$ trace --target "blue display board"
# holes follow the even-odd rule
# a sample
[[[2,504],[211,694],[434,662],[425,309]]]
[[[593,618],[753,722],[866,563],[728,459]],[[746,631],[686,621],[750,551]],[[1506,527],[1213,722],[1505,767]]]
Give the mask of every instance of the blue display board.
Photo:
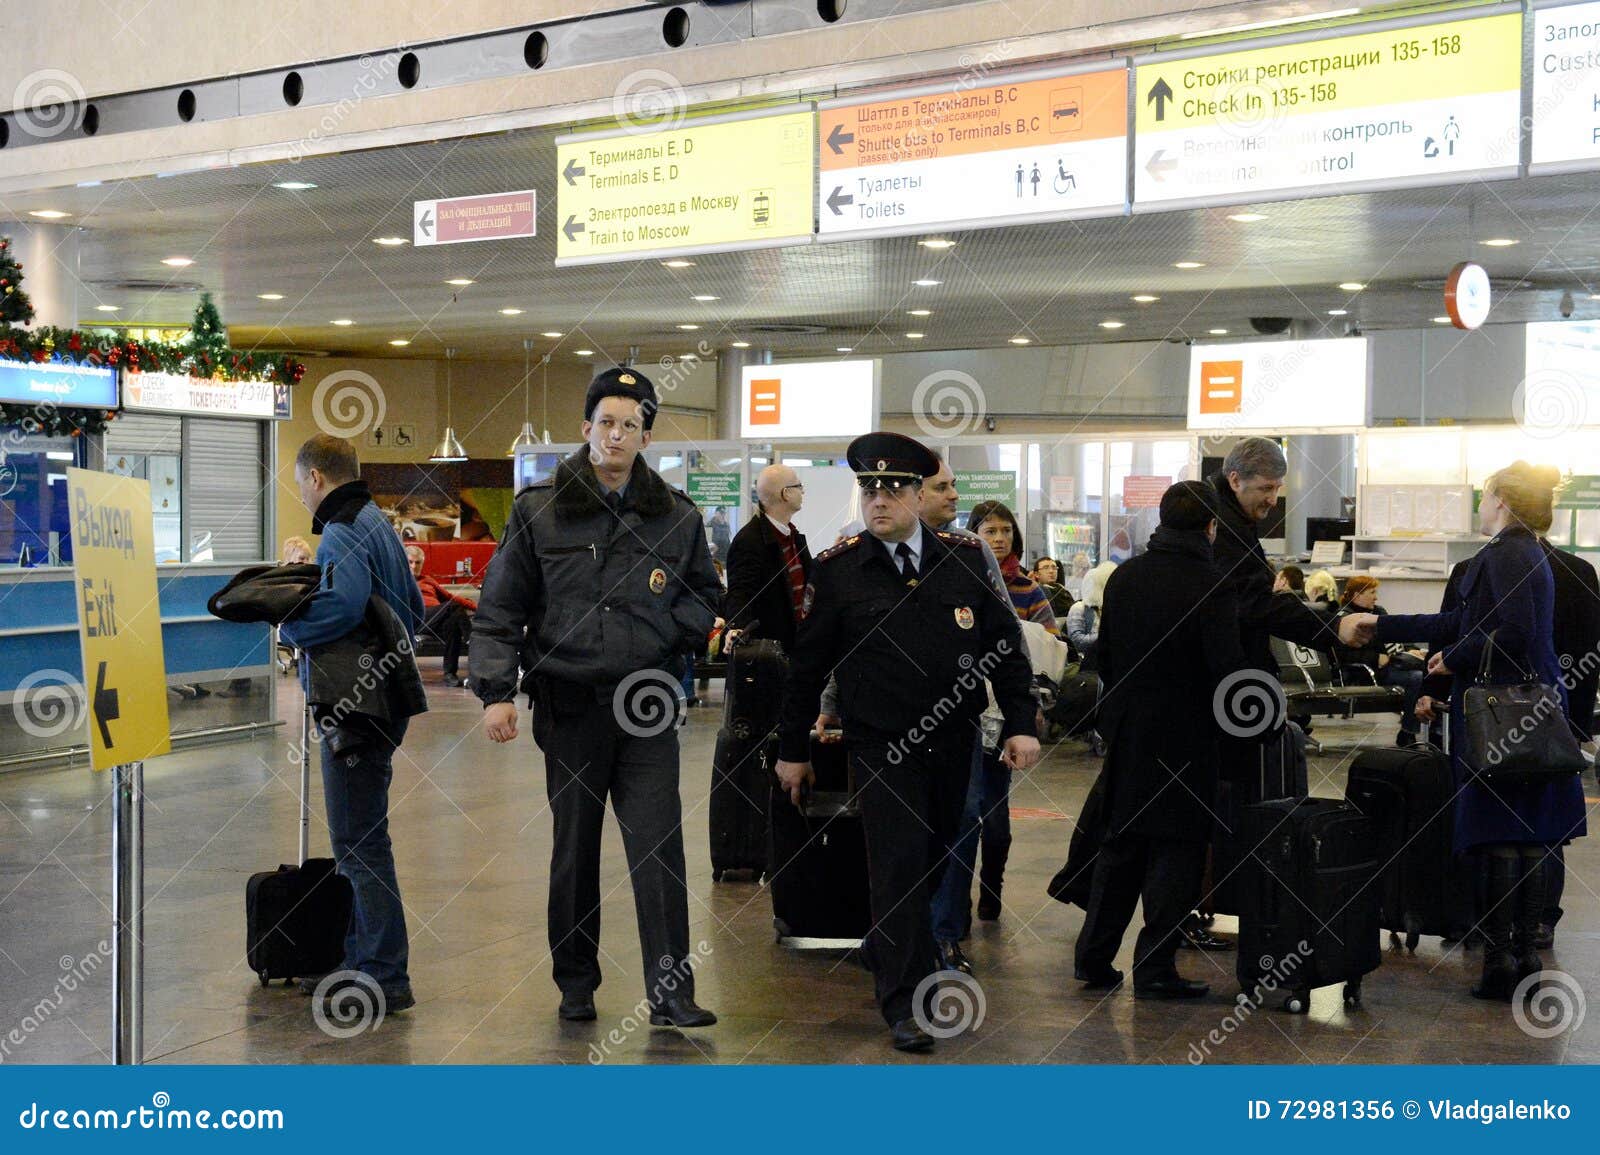
[[[0,403],[39,404],[98,409],[112,409],[118,405],[117,372],[112,368],[51,361],[36,363],[0,359]]]

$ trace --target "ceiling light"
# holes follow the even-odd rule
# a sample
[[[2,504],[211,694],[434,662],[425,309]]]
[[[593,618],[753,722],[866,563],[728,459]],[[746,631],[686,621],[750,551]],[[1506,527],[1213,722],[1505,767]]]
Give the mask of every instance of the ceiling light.
[[[579,349],[574,351],[575,356],[585,357],[593,355],[593,350],[587,349]]]
[[[400,347],[408,346],[410,343],[409,339],[398,338],[396,339],[392,339],[388,342],[391,346]]]
[[[1344,309],[1331,309],[1327,311],[1329,316],[1343,316],[1347,315],[1348,311]]]
[[[924,333],[920,332],[906,332],[905,335],[906,339],[916,340],[924,338]]]
[[[1498,248],[1514,246],[1520,242],[1514,238],[1502,238],[1487,239],[1481,242],[1485,246]]]
[[[676,328],[682,331],[694,331],[700,328],[699,324],[687,323],[686,323],[676,325]]]
[[[283,294],[279,293],[268,292],[266,293],[257,294],[258,299],[269,301],[275,301],[283,299]]]
[[[1015,336],[1009,339],[1009,343],[1016,345],[1026,345],[1031,343],[1031,338],[1024,336]]]
[[[1453,320],[1448,316],[1436,316],[1432,318],[1433,323],[1438,324],[1451,324]]]
[[[1367,286],[1363,283],[1350,281],[1341,283],[1337,286],[1341,291],[1350,292],[1358,292],[1363,291]]]
[[[333,320],[330,324],[341,327],[347,327],[353,325],[353,320],[348,318],[339,318]]]
[[[558,331],[546,331],[541,333],[541,336],[551,339],[557,339],[565,335]]]
[[[853,347],[842,346],[840,347],[836,347],[836,352],[846,354],[853,352]]]
[[[1199,269],[1205,267],[1204,263],[1190,260],[1174,262],[1173,267],[1178,269],[1187,270]]]
[[[1160,300],[1160,296],[1149,294],[1138,294],[1130,298],[1134,302],[1144,304],[1153,303]]]
[[[934,250],[946,250],[955,246],[956,242],[954,241],[942,238],[929,238],[917,242],[922,246]]]
[[[448,279],[445,283],[452,286],[461,287],[469,286],[475,283],[473,279],[461,277]]]
[[[688,352],[679,355],[679,361],[685,361],[698,360],[698,354],[694,352]]]
[[[512,307],[508,307],[497,310],[501,315],[508,316],[514,316],[523,314],[523,309]]]
[[[290,191],[304,191],[314,189],[318,187],[315,183],[306,181],[284,181],[280,182],[274,182],[273,187],[283,190]]]
[[[1593,300],[1600,300],[1600,293],[1590,293],[1588,299]]]
[[[933,287],[941,285],[942,281],[934,279],[919,279],[913,282],[917,287]]]
[[[107,304],[104,304],[96,306],[97,311],[106,312],[114,312],[119,311],[119,306]]]
[[[387,247],[401,246],[409,243],[406,238],[395,236],[386,236],[382,237],[373,238],[373,243]]]
[[[735,348],[739,348],[741,349],[750,347],[750,343],[746,341],[734,341],[730,343],[730,347]]]
[[[1185,33],[1180,35],[1179,40],[1207,38],[1269,28],[1276,28],[1311,21],[1325,21],[1360,14],[1361,7],[1351,7],[1327,12],[1320,12],[1248,23]]]
[[[1124,327],[1124,323],[1117,320],[1104,320],[1099,323],[1099,327],[1109,330],[1116,330]]]
[[[30,211],[29,215],[42,219],[49,220],[56,220],[63,219],[71,214],[59,210],[43,209]]]
[[[1229,214],[1228,219],[1240,223],[1254,223],[1268,219],[1264,214],[1249,212],[1240,212],[1242,213]]]
[[[166,257],[160,262],[164,265],[175,268],[180,268],[189,266],[194,263],[191,258],[180,256]]]
[[[1228,335],[1229,330],[1225,328],[1213,328],[1208,330],[1208,335],[1219,336]]]
[[[923,317],[931,315],[931,310],[927,309],[913,309],[908,311],[908,315],[913,316]]]
[[[697,294],[692,297],[692,300],[703,303],[710,302],[714,302],[720,299],[718,296],[707,294]]]
[[[672,259],[661,262],[664,267],[675,269],[694,267],[695,262],[687,259]]]

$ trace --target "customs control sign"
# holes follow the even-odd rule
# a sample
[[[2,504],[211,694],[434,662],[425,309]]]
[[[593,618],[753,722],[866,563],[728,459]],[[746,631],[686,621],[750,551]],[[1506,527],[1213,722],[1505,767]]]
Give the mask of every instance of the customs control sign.
[[[1520,159],[1521,15],[1509,13],[1489,17],[1393,25],[1385,29],[1331,37],[1292,37],[1266,46],[1216,54],[1173,54],[1140,59],[1135,72],[1134,210],[1202,203],[1241,203],[1277,197],[1447,182],[1467,176],[1515,176]]]
[[[809,242],[813,229],[812,193],[813,187],[815,116],[809,105],[804,110],[777,114],[743,114],[690,122],[667,131],[612,132],[563,137],[557,139],[557,266]]]
[[[91,766],[100,771],[167,752],[170,746],[165,669],[153,542],[154,527],[148,481],[69,467],[67,471],[71,506],[71,531],[84,682],[88,704]]]

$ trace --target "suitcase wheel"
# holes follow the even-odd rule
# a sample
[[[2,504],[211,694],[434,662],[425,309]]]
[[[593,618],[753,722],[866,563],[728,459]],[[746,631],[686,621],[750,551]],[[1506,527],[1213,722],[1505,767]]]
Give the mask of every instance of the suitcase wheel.
[[[1288,995],[1282,1005],[1282,1009],[1289,1014],[1299,1015],[1308,1013],[1310,1006],[1310,991],[1297,991]]]
[[[722,882],[724,875],[724,871],[720,868],[713,868],[712,878],[713,882]]]
[[[265,988],[269,986],[271,979],[269,973],[264,969],[258,972],[258,979],[261,987]]]
[[[1413,932],[1406,935],[1405,945],[1408,952],[1414,955],[1418,944],[1420,940],[1420,934]]]
[[[1104,758],[1107,752],[1107,745],[1101,736],[1097,732],[1092,736],[1091,748],[1094,756],[1098,758]]]
[[[1390,949],[1397,951],[1401,949],[1402,945],[1401,935],[1396,931],[1392,930],[1388,932],[1388,941]]]
[[[1361,1003],[1361,990],[1359,982],[1352,982],[1345,985],[1343,992],[1343,1004],[1347,1009],[1359,1007]]]

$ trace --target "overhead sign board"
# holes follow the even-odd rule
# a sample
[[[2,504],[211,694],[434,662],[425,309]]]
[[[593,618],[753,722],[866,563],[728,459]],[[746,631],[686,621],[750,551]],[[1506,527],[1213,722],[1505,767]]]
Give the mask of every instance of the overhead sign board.
[[[223,381],[162,372],[129,372],[124,379],[124,405],[125,409],[185,414],[263,419],[288,419],[291,415],[291,387],[286,383],[251,381]]]
[[[929,229],[1121,213],[1126,204],[1127,69],[1117,68],[1010,80],[998,84],[914,89],[865,103],[824,104],[819,111],[818,221],[822,236],[906,233]]]
[[[1600,166],[1600,2],[1539,9],[1532,15],[1533,29],[1531,129],[1531,170],[1574,169]]]
[[[802,438],[850,438],[877,428],[879,412],[879,363],[876,359],[814,362],[793,362],[765,365],[748,365],[742,368],[741,397],[741,438],[758,442]]]
[[[813,231],[812,210],[815,116],[809,106],[804,111],[776,114],[747,114],[696,121],[670,131],[609,133],[558,138],[557,266],[664,256],[693,252],[763,247],[808,241]]]
[[[413,244],[419,247],[499,239],[531,237],[536,236],[536,189],[453,198],[415,201]]]
[[[1188,429],[1217,433],[1244,432],[1279,433],[1293,429],[1360,429],[1367,424],[1368,349],[1365,337],[1298,341],[1272,341],[1192,346],[1188,398]]]
[[[105,409],[115,408],[118,404],[116,373],[113,368],[62,362],[29,362],[0,359],[0,402]]]
[[[166,680],[153,540],[154,526],[148,481],[71,467],[66,471],[71,504],[71,529],[84,683],[88,705],[90,758],[93,769],[102,770],[167,752],[170,746]]]
[[[1198,203],[1234,203],[1339,190],[1438,183],[1470,173],[1478,177],[1516,175],[1520,158],[1521,16],[1508,14],[1453,21],[1397,24],[1378,30],[1326,38],[1292,37],[1261,47],[1210,55],[1173,54],[1138,61],[1135,76],[1135,210]]]

